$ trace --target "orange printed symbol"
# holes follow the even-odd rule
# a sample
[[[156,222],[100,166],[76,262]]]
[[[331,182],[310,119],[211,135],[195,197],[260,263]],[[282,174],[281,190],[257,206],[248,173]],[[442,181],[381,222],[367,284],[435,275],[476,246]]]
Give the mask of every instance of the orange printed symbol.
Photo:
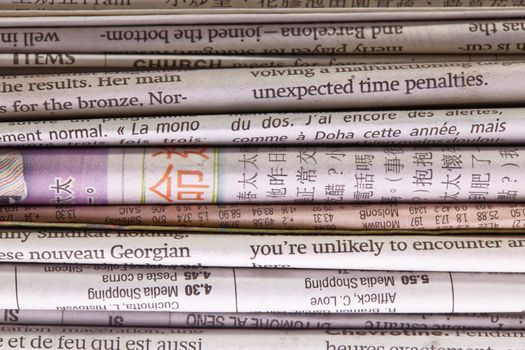
[[[209,185],[203,184],[204,178],[204,172],[197,170],[178,170],[176,175],[177,181],[177,189],[192,189],[209,188]],[[173,169],[173,165],[170,164],[158,182],[148,189],[171,204],[174,201],[172,197],[172,180],[171,173]],[[201,190],[196,190],[194,191],[177,191],[176,199],[180,201],[195,201],[193,200],[203,201],[205,193]]]
[[[188,170],[181,170],[177,172],[177,184],[178,188],[189,188],[187,189],[196,188],[209,188],[209,185],[203,184],[198,184],[203,182],[204,178],[204,175],[202,171],[194,170],[196,171]],[[200,191],[179,191],[177,194],[177,200],[204,200],[204,192]],[[195,182],[191,181],[192,179],[196,180]]]
[[[203,201],[205,200],[204,196],[204,192],[200,191],[180,191],[178,192],[177,193],[177,200],[182,201]]]
[[[167,148],[163,148],[162,147],[163,151],[156,152],[151,155],[154,157],[156,157],[160,155],[166,155],[167,159],[172,159],[172,156],[175,155],[179,156],[179,157],[187,159],[190,155],[195,155],[203,158],[204,159],[209,159],[208,155],[207,155],[203,152],[205,152],[207,148],[200,148],[196,149],[190,148],[182,148],[178,152],[177,147],[165,147]]]
[[[198,182],[203,182],[204,176],[203,172],[202,171],[194,170],[195,171],[189,170],[181,170],[177,171],[177,184],[178,188],[208,188],[209,186],[210,185],[206,185],[191,183],[187,183],[184,178],[193,177],[197,177]]]
[[[159,181],[149,188],[149,190],[153,192],[167,201],[171,203],[173,200],[171,199],[172,185],[172,179],[170,175],[171,172],[174,166],[170,164],[167,168],[163,175],[159,180]],[[166,187],[164,192],[161,192],[157,189],[165,184],[165,188]]]

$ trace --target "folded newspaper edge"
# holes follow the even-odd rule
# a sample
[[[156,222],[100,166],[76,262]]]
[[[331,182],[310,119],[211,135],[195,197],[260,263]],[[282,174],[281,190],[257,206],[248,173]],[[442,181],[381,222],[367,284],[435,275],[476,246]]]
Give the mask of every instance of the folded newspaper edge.
[[[429,146],[484,145],[521,145],[525,144],[520,128],[525,118],[525,108],[468,108],[389,110],[343,111],[328,112],[316,111],[286,113],[230,114],[126,117],[115,118],[108,115],[74,119],[41,121],[13,121],[0,123],[0,143],[1,147],[24,146],[114,146],[147,144],[151,146],[175,146],[214,145],[218,146],[313,145],[381,145],[396,146],[419,145]]]
[[[1,229],[0,234],[0,261],[11,263],[47,263],[188,266],[289,268],[310,269],[346,269],[416,271],[497,272],[525,273],[525,237],[520,235],[474,236],[440,236],[356,235],[348,237],[336,235],[316,235],[310,236],[288,235],[232,235],[177,233],[142,231],[115,231],[24,229]]]
[[[156,54],[85,54],[44,52],[40,53],[6,53],[0,54],[0,74],[4,75],[31,74],[42,74],[82,72],[137,70],[150,70],[159,69],[170,70],[185,69],[238,68],[312,66],[325,66],[355,64],[378,64],[402,62],[433,62],[488,61],[523,61],[525,56],[517,54],[510,55],[504,54],[474,54],[440,55],[423,54],[419,55],[392,54],[386,55],[292,55],[190,55]]]
[[[375,109],[400,106],[453,106],[478,104],[495,106],[522,102],[525,94],[515,82],[524,77],[524,63],[515,61],[491,62],[432,62],[396,63],[380,65],[345,65],[341,66],[219,69],[177,71],[115,72],[25,76],[0,76],[0,88],[3,98],[0,108],[2,112],[0,120],[60,119],[73,117],[111,116],[129,116],[232,113],[248,112],[344,110],[371,107]]]
[[[34,26],[86,26],[185,24],[254,23],[271,23],[332,22],[340,21],[415,20],[479,19],[494,18],[508,18],[510,14],[514,18],[525,18],[525,10],[518,7],[474,7],[470,8],[460,7],[445,7],[429,9],[397,8],[381,8],[372,9],[368,8],[362,9],[356,8],[348,10],[331,8],[325,9],[283,9],[235,10],[222,9],[221,11],[199,10],[131,10],[123,11],[113,10],[77,11],[73,10],[63,11],[43,10],[39,11],[23,10],[5,10],[0,13],[0,26],[5,27]]]
[[[525,328],[523,322],[525,317],[522,313],[502,314],[319,314],[309,313],[305,314],[261,313],[186,313],[182,312],[98,311],[50,310],[27,310],[5,309],[0,311],[0,324],[9,324],[79,326],[136,327],[207,328],[285,329],[464,329],[471,329],[520,330]]]
[[[239,232],[253,230],[258,232],[325,233],[396,232],[423,234],[427,233],[490,232],[497,234],[507,232],[516,232],[525,229],[525,203],[456,203],[452,204],[434,203],[346,204],[336,203],[319,205],[305,204],[267,204],[211,205],[187,204],[155,206],[151,205],[77,206],[0,206],[0,226],[34,226],[83,228],[130,229],[146,228],[159,230],[198,231],[207,231]]]
[[[0,327],[2,334],[0,349],[4,350],[22,347],[28,349],[79,347],[83,349],[98,350],[98,349],[169,350],[241,350],[248,349],[261,350],[265,349],[318,350],[351,350],[357,348],[383,350],[398,350],[408,346],[413,349],[430,350],[473,348],[487,350],[522,350],[524,332],[516,330],[374,330],[239,330],[132,328],[65,327],[5,325]]]
[[[36,29],[32,27],[0,28],[1,42],[0,53],[34,53],[38,52],[73,53],[152,53],[197,54],[267,54],[271,55],[288,54],[310,55],[387,54],[521,54],[525,51],[520,35],[525,29],[524,19],[508,19],[439,21],[331,22],[282,23],[185,25],[163,25],[105,26],[41,27]]]
[[[504,313],[521,312],[524,308],[525,274],[493,273],[425,272],[341,270],[322,270],[233,268],[173,267],[113,265],[0,264],[0,309],[118,311],[234,312],[337,313]]]
[[[128,10],[167,10],[172,13],[176,10],[210,11],[235,11],[243,9],[258,10],[287,10],[293,12],[307,11],[312,12],[320,12],[328,10],[337,11],[376,11],[380,10],[393,11],[400,11],[399,7],[406,11],[427,9],[435,11],[461,8],[467,10],[491,9],[496,12],[506,8],[505,1],[497,4],[487,1],[479,1],[475,3],[454,3],[454,7],[440,1],[432,0],[427,1],[419,0],[402,3],[395,7],[388,3],[383,3],[379,1],[355,4],[354,3],[321,1],[315,4],[305,1],[297,1],[292,4],[285,2],[264,2],[253,0],[232,0],[223,3],[218,1],[197,3],[189,3],[173,1],[157,0],[111,1],[87,0],[80,2],[44,2],[36,3],[7,0],[0,0],[0,10],[28,11],[32,12],[57,10],[80,11],[85,10],[94,11],[98,10],[102,14],[108,10],[124,14]],[[517,10],[521,7],[516,3],[512,3]]]
[[[0,150],[0,184],[0,203],[7,205],[96,205],[119,204],[199,204],[222,203],[324,204],[387,202],[515,202],[525,199],[522,171],[525,166],[525,148],[521,146],[477,147],[352,147],[335,145],[330,147],[243,147],[237,148],[183,147],[173,146],[169,147],[7,148]],[[465,224],[466,214],[435,223],[440,225]],[[487,213],[487,221],[497,222],[496,218]],[[159,223],[167,222],[167,218],[161,215]]]

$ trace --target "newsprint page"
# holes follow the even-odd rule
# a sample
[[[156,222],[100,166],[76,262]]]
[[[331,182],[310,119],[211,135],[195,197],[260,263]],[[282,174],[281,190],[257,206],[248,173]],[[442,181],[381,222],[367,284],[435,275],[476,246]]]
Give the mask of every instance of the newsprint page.
[[[525,35],[525,0],[0,0],[0,350],[525,350]]]

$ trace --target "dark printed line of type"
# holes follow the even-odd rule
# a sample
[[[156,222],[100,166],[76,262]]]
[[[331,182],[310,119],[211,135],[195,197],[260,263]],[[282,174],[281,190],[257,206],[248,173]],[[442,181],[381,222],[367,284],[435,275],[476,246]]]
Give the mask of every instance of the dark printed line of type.
[[[126,153],[124,152],[126,151],[122,152],[121,163],[122,163],[121,176],[121,203],[125,203],[124,197],[125,189],[125,159]],[[109,153],[108,155],[108,160],[109,158]],[[109,181],[109,179],[106,180]]]
[[[236,277],[235,268],[232,268],[234,281],[234,286],[235,298],[235,302],[236,312],[239,312],[238,307],[238,301],[237,284]]]
[[[454,284],[452,274],[450,271],[449,274],[451,284],[452,302],[451,313],[454,313],[455,309],[455,297]]]
[[[16,300],[17,310],[20,310],[19,298],[18,287],[18,274],[17,267],[15,264],[15,271],[14,269],[15,275],[15,296]]]

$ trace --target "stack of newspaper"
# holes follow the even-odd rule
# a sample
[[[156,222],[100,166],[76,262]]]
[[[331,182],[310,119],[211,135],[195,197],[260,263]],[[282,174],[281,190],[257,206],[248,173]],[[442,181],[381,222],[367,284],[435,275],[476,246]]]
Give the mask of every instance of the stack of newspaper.
[[[37,0],[0,0],[0,324],[0,349],[118,350],[303,349],[342,350],[522,350],[525,336],[525,177],[525,149],[523,140],[525,88],[525,2],[519,0]]]

